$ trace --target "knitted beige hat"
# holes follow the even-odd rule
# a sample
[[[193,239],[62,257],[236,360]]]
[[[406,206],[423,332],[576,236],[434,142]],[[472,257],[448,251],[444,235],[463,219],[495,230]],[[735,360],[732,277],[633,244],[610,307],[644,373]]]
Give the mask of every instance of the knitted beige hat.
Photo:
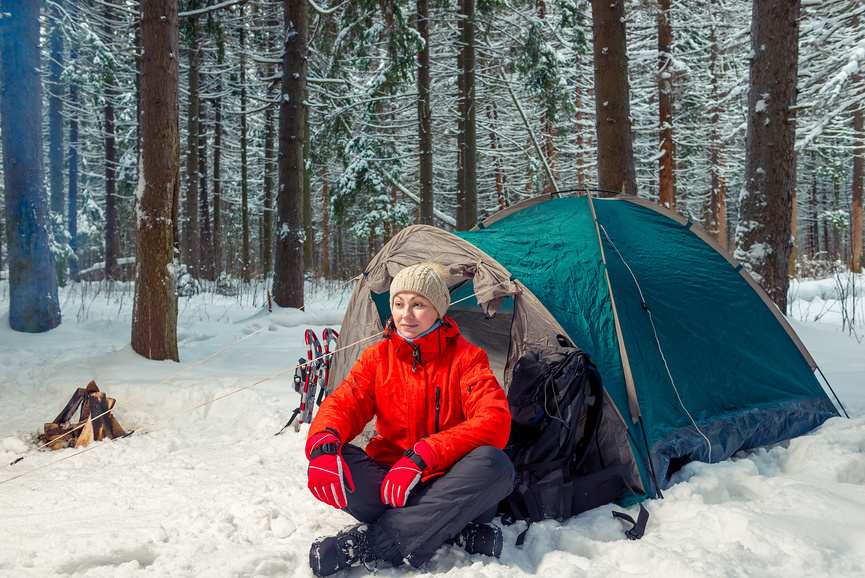
[[[392,308],[395,296],[400,292],[409,291],[417,293],[427,298],[434,306],[440,317],[444,316],[450,304],[450,296],[445,278],[443,267],[437,263],[426,262],[407,267],[398,272],[392,281],[390,289],[390,303]]]

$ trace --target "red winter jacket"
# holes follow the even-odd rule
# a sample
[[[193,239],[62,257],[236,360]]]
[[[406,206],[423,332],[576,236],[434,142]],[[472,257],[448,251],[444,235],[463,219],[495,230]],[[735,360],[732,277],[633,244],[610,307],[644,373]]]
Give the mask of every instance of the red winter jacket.
[[[335,429],[344,444],[354,439],[375,416],[377,435],[367,444],[366,451],[372,458],[392,465],[419,440],[424,439],[436,456],[438,463],[428,464],[423,477],[443,471],[477,447],[488,445],[503,448],[508,439],[511,420],[506,396],[490,369],[487,354],[461,337],[455,322],[447,316],[440,327],[410,344],[398,335],[389,320],[386,339],[367,348],[344,381],[324,400],[311,425],[308,438],[328,428]]]

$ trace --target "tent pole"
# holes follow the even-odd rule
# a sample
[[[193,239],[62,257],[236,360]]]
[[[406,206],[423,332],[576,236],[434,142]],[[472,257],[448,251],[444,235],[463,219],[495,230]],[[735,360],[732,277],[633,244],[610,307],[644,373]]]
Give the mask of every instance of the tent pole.
[[[827,386],[832,393],[835,399],[846,417],[849,419],[850,417],[840,400],[838,396],[832,387],[828,380],[823,373],[821,368],[818,366],[815,367],[819,372]]]
[[[638,444],[629,430],[627,432],[635,448],[637,448],[640,458],[643,462],[651,481],[654,485],[658,497],[662,499],[664,498],[659,485],[653,463],[651,459],[651,454],[642,420],[640,418],[639,423],[644,445],[646,451],[646,455],[644,455]]]
[[[607,263],[599,230],[597,219],[592,200],[592,195],[587,191],[587,197],[596,234],[604,268],[604,274],[609,294],[618,344],[622,361],[623,372],[627,391],[632,422],[637,423],[641,417],[641,413],[628,357],[624,342],[622,330],[618,315],[607,267]]]

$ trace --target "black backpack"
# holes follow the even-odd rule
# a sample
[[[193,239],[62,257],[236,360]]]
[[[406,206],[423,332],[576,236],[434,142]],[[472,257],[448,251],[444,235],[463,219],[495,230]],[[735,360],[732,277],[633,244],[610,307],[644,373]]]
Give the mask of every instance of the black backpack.
[[[544,349],[527,353],[515,365],[510,388],[507,395],[512,417],[509,440],[504,450],[514,463],[516,472],[514,492],[500,503],[499,509],[504,525],[527,519],[529,524],[546,519],[563,520],[612,501],[629,488],[617,471],[625,466],[614,466],[591,473],[585,463],[590,450],[597,452],[597,435],[604,405],[603,385],[600,374],[585,352],[572,347],[561,350]],[[524,542],[526,531],[517,538],[518,545]],[[599,452],[591,462],[597,467]],[[628,534],[633,540],[640,536]]]

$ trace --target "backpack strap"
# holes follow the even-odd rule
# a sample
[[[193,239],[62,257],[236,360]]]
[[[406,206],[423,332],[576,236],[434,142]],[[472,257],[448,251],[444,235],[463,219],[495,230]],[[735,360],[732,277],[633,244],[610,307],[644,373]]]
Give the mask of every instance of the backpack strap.
[[[519,534],[516,539],[515,544],[517,547],[521,547],[524,543],[526,538],[527,533],[532,524],[533,523],[531,519],[527,519],[527,525],[526,529]]]
[[[625,535],[631,540],[637,540],[643,537],[649,517],[649,513],[638,499],[633,489],[622,479],[623,483],[638,502],[640,510],[636,521],[629,515],[622,512],[612,511],[613,517],[631,523],[632,527],[625,531]]]
[[[586,423],[582,438],[578,443],[573,458],[573,468],[576,472],[582,465],[587,456],[590,445],[596,438],[601,419],[604,404],[603,387],[601,383],[600,375],[593,363],[586,356],[587,388],[585,403],[587,407]]]
[[[631,516],[622,512],[614,511],[612,513],[613,517],[629,522],[633,527],[625,531],[625,535],[631,540],[638,540],[644,535],[646,526],[649,516],[648,512],[640,502],[639,506],[640,510],[636,523]]]

